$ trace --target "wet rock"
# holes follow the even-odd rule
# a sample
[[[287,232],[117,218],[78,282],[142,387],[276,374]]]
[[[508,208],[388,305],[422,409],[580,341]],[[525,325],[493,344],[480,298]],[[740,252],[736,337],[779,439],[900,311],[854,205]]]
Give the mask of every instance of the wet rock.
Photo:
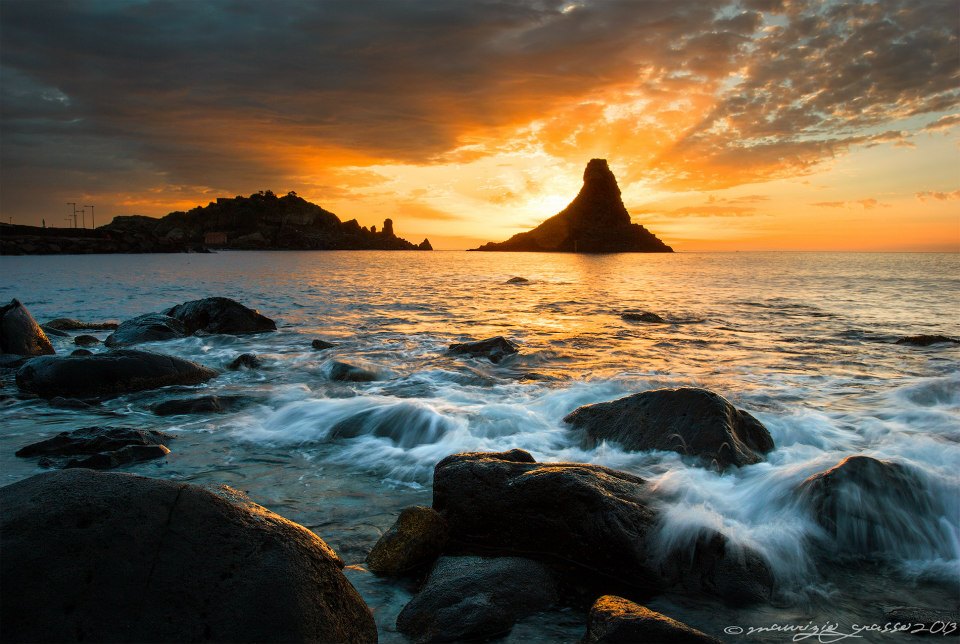
[[[70,354],[72,356],[88,356],[93,355],[93,352],[87,349],[81,348],[73,350]]]
[[[440,554],[448,538],[446,522],[441,515],[431,508],[412,506],[404,509],[392,527],[383,534],[366,558],[367,566],[370,571],[382,575],[400,575],[413,572],[431,564]]]
[[[16,383],[22,391],[46,397],[60,396],[65,397],[88,398],[113,395],[172,385],[190,385],[199,384],[216,376],[217,372],[199,364],[171,356],[129,349],[123,349],[87,356],[52,357],[45,356],[32,359],[16,372]]]
[[[40,325],[40,327],[48,336],[61,337],[70,337],[70,334],[62,330],[50,327],[45,324]]]
[[[516,345],[501,336],[487,339],[481,341],[455,344],[450,345],[448,352],[449,355],[466,355],[472,357],[487,357],[492,363],[498,363],[509,355],[517,353],[518,349]]]
[[[331,343],[321,339],[314,339],[311,344],[312,348],[315,350],[325,350],[337,346],[333,343]]]
[[[183,323],[189,335],[201,331],[212,334],[230,334],[234,335],[256,333],[276,330],[276,325],[274,321],[262,315],[256,310],[251,309],[231,299],[222,297],[210,297],[177,305],[164,313],[175,318]]]
[[[584,445],[591,446],[602,440],[613,441],[629,451],[658,450],[673,451],[715,462],[721,468],[746,465],[762,461],[765,454],[774,448],[772,437],[763,425],[747,412],[735,408],[721,396],[708,390],[693,388],[680,388],[648,391],[609,402],[580,407],[564,418],[564,422],[584,431]]]
[[[155,313],[150,313],[125,321],[119,325],[115,331],[106,338],[105,343],[107,347],[123,347],[145,342],[164,341],[185,337],[187,333],[185,326],[178,320],[166,315]]]
[[[370,370],[339,361],[332,361],[329,365],[329,378],[334,381],[357,382],[369,382],[377,380],[377,374]]]
[[[626,321],[653,323],[665,323],[665,320],[660,316],[651,312],[626,312],[621,314],[621,318]]]
[[[635,644],[639,642],[669,642],[673,644],[719,644],[719,641],[678,621],[623,598],[611,595],[605,595],[596,600],[590,611],[586,635],[582,640],[582,644]]]
[[[845,458],[832,468],[809,477],[799,485],[798,493],[810,508],[815,519],[833,539],[832,548],[869,556],[881,553],[904,553],[918,549],[927,552],[943,552],[952,548],[944,540],[939,521],[945,510],[940,502],[928,492],[925,484],[914,471],[902,465],[859,455]]]
[[[101,342],[99,339],[91,335],[79,335],[74,338],[74,343],[81,347],[86,347],[95,346]]]
[[[53,347],[48,338],[24,305],[14,298],[10,303],[0,308],[0,353],[28,356],[35,356],[50,355],[55,353]]]
[[[223,396],[209,395],[193,398],[167,400],[152,407],[153,413],[160,416],[209,413],[226,413],[240,407],[243,403],[249,400],[244,396]]]
[[[518,619],[549,608],[557,599],[556,587],[550,571],[539,562],[517,557],[487,558],[479,557],[443,557],[437,561],[422,589],[403,609],[397,619],[398,630],[420,643],[460,641],[486,638],[507,633]]]
[[[79,320],[70,318],[57,318],[48,322],[44,326],[63,331],[90,330],[114,330],[118,328],[118,323],[114,322],[83,322]]]
[[[508,279],[506,283],[511,284],[525,284],[530,282],[527,278],[516,276]]]
[[[909,345],[925,347],[930,345],[943,343],[956,344],[960,344],[960,339],[942,335],[919,335],[917,336],[910,336],[902,337],[895,342],[899,345]]]
[[[118,427],[103,427],[95,426],[83,428],[68,432],[62,432],[51,438],[24,447],[16,452],[16,456],[24,458],[42,456],[68,456],[87,455],[118,450],[131,445],[147,446],[156,445],[164,445],[175,438],[173,435],[158,431]]]
[[[17,592],[4,593],[0,610],[5,639],[12,641],[273,641],[376,642],[376,628],[368,608],[341,572],[343,563],[321,539],[308,530],[244,499],[239,492],[218,494],[186,483],[84,469],[72,469],[38,475],[0,489],[2,556],[0,570],[5,585]]]
[[[248,353],[244,353],[236,357],[228,366],[228,370],[253,369],[258,369],[263,366],[263,362],[256,354]]]
[[[164,457],[171,452],[165,445],[130,445],[111,452],[100,453],[78,459],[70,459],[63,468],[83,468],[99,470],[107,470],[133,463]]]

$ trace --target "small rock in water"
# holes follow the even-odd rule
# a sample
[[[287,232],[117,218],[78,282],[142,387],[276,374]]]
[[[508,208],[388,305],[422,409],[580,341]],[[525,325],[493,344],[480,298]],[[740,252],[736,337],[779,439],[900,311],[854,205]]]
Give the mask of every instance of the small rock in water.
[[[95,322],[91,323],[69,318],[57,318],[46,323],[44,326],[63,331],[86,330],[115,330],[118,326],[118,322]]]
[[[160,416],[207,413],[226,413],[237,407],[245,398],[241,396],[220,396],[211,395],[194,398],[168,400],[158,404],[152,408],[153,413]]]
[[[466,355],[470,357],[487,357],[492,363],[498,363],[509,355],[518,353],[518,349],[516,345],[501,336],[498,336],[480,341],[455,344],[450,345],[448,352],[449,355]]]
[[[164,444],[175,437],[160,431],[115,427],[87,427],[69,432],[63,432],[52,438],[29,445],[16,452],[16,456],[24,458],[42,456],[42,467],[83,467],[91,469],[108,469],[122,465],[162,457],[171,452]],[[83,458],[64,458],[78,456]]]
[[[669,642],[673,644],[719,644],[719,641],[683,623],[623,598],[611,595],[605,595],[596,600],[590,611],[586,635],[581,644],[635,644],[641,642]]]
[[[89,356],[93,355],[93,352],[87,349],[83,348],[73,350],[70,354],[72,356]]]
[[[325,350],[337,346],[333,343],[331,343],[321,339],[314,339],[311,344],[312,348],[316,350]]]
[[[897,339],[896,344],[901,345],[909,345],[925,347],[930,345],[943,343],[956,344],[960,344],[960,339],[942,335],[920,335],[916,336],[908,336]]]
[[[463,557],[444,557],[438,560],[419,593],[404,607],[397,619],[397,629],[421,643],[484,639],[509,632],[518,619],[549,608],[557,599],[556,584],[550,571],[543,565],[533,560],[517,557],[504,557],[492,558],[467,556]]]
[[[105,343],[107,347],[123,347],[139,343],[148,342],[163,341],[185,337],[187,333],[183,323],[176,319],[166,315],[155,313],[150,313],[127,320],[120,324],[115,331],[106,338]]]
[[[517,276],[511,278],[506,282],[509,284],[518,284],[529,283],[529,280],[526,278]]]
[[[379,540],[366,558],[368,569],[376,574],[389,575],[399,575],[413,572],[432,563],[440,555],[448,537],[446,522],[441,515],[431,508],[412,506],[404,509],[394,524]]]
[[[329,376],[331,380],[349,382],[369,382],[377,380],[377,374],[370,370],[339,361],[332,361],[329,366]]]
[[[164,457],[171,452],[165,445],[129,445],[114,451],[94,454],[80,459],[71,459],[64,465],[64,469],[75,468],[82,468],[100,470],[112,469],[124,465]]]
[[[177,319],[184,324],[188,335],[201,331],[212,334],[230,334],[234,335],[256,333],[276,330],[276,322],[260,314],[258,310],[251,309],[231,299],[223,297],[210,297],[177,305],[166,311],[165,314]]]
[[[626,321],[653,323],[665,323],[665,320],[660,316],[651,312],[643,312],[639,313],[635,312],[628,312],[621,314],[621,318]]]
[[[228,370],[239,370],[243,368],[250,369],[257,369],[263,366],[263,362],[256,354],[250,353],[244,353],[236,357],[228,366]]]
[[[16,299],[12,299],[10,303],[0,308],[0,353],[13,354],[24,356],[38,356],[55,354],[55,350],[47,337],[25,306]]]
[[[81,347],[87,347],[94,346],[102,342],[97,338],[91,335],[83,335],[79,335],[74,338],[74,343]]]

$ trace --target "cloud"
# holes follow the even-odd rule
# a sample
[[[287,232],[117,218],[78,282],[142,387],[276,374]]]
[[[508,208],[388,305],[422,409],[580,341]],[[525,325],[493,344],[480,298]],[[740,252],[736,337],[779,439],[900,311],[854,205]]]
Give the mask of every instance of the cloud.
[[[878,207],[889,208],[890,204],[883,203],[874,198],[866,198],[853,201],[831,201],[812,203],[812,206],[824,208],[858,208],[866,210],[870,210]]]
[[[951,129],[960,124],[960,114],[952,114],[943,116],[936,120],[926,125],[922,128],[925,131],[943,131]]]
[[[960,200],[960,189],[949,192],[929,191],[917,192],[915,195],[917,199],[921,201],[934,200],[944,201],[947,200]]]

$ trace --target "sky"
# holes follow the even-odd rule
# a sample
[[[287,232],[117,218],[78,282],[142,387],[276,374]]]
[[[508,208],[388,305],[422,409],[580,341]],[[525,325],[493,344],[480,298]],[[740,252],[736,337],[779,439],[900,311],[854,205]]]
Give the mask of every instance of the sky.
[[[437,249],[457,249],[505,239],[557,213],[577,194],[588,159],[608,158],[633,219],[678,250],[769,250],[960,251],[960,7],[956,0],[889,0],[852,2],[771,0],[353,0],[298,2],[286,0],[0,0],[0,219],[14,223],[64,225],[72,207],[93,204],[98,225],[125,214],[158,215],[260,190],[293,191],[346,219],[377,225],[390,216],[398,235],[416,241],[428,236]]]

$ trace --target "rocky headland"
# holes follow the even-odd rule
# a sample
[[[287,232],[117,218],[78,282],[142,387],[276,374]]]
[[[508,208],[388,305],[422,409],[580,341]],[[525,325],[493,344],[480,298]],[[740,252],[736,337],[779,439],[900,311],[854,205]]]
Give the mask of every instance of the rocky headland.
[[[386,219],[382,228],[361,226],[356,220],[342,221],[333,213],[303,199],[292,192],[280,197],[269,191],[261,191],[248,197],[220,198],[206,206],[171,213],[161,218],[138,216],[118,216],[110,223],[95,229],[55,228],[0,224],[0,255],[123,253],[204,252],[210,249],[283,250],[433,250],[428,239],[416,245],[395,235],[392,219]]]
[[[584,183],[578,195],[563,211],[548,219],[531,231],[520,233],[503,242],[491,242],[472,250],[483,251],[567,252],[606,253],[635,252],[672,252],[674,251],[641,225],[633,223],[622,201],[620,190],[616,180],[605,159],[591,159],[584,172]]]

